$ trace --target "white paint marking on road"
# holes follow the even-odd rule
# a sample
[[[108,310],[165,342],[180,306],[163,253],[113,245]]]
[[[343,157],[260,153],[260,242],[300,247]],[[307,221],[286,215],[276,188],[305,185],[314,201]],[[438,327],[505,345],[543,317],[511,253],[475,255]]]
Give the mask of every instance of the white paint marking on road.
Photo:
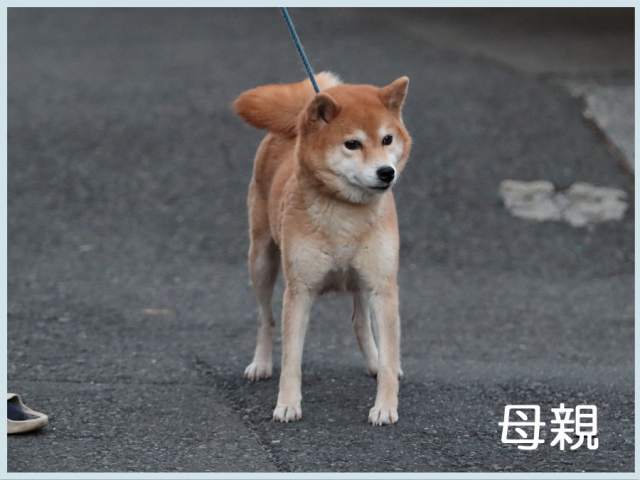
[[[537,221],[564,221],[575,227],[582,227],[605,221],[622,220],[628,207],[626,200],[627,194],[621,189],[606,187],[597,187],[587,183],[577,182],[565,191],[558,191],[551,182],[542,180],[530,182],[511,180],[503,180],[500,185],[500,195],[507,209],[516,217]]]

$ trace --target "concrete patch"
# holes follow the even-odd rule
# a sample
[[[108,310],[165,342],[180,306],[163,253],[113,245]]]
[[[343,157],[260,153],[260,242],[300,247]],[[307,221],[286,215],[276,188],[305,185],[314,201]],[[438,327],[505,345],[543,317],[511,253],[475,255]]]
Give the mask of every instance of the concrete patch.
[[[587,107],[584,115],[593,119],[606,134],[614,145],[622,152],[627,163],[631,169],[635,172],[634,155],[634,86],[625,86],[615,87],[596,87],[585,96]]]
[[[599,85],[593,82],[583,82],[571,80],[562,83],[573,96],[583,98],[585,105],[583,115],[594,122],[603,132],[611,143],[620,151],[626,164],[631,171],[635,172],[634,151],[634,88],[632,84],[618,85]]]
[[[575,227],[581,227],[600,222],[622,219],[628,206],[626,201],[627,193],[620,189],[607,187],[597,187],[586,183],[576,182],[564,191],[558,191],[552,183],[544,180],[528,182],[509,180],[503,180],[500,186],[500,195],[507,209],[516,217],[538,221],[565,221]]]

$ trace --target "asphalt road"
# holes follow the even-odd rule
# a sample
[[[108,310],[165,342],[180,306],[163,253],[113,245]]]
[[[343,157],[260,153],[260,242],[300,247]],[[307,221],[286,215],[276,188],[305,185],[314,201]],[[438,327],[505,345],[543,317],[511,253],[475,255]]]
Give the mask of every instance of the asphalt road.
[[[347,81],[383,84],[406,73],[412,80],[405,118],[416,143],[406,173],[396,189],[402,240],[400,275],[404,378],[401,387],[398,425],[377,429],[366,424],[376,385],[367,375],[350,328],[350,301],[327,296],[314,308],[305,351],[302,422],[284,425],[270,422],[278,380],[249,385],[240,377],[253,352],[256,311],[244,263],[248,246],[245,201],[253,154],[261,136],[232,115],[228,105],[240,91],[261,83],[298,80],[304,75],[277,10],[47,10],[9,9],[9,323],[9,388],[24,395],[27,403],[50,414],[52,424],[39,434],[9,438],[9,471],[631,471],[633,467],[633,277],[634,211],[621,221],[578,230],[562,223],[533,223],[511,217],[498,201],[497,188],[502,179],[548,179],[563,187],[577,180],[625,189],[633,199],[633,178],[624,172],[601,134],[581,117],[582,104],[557,85],[474,52],[429,42],[403,23],[420,21],[411,11],[292,10],[315,68],[333,70]],[[547,427],[558,403],[598,405],[600,449],[559,452],[544,429],[545,444],[530,453],[500,443],[500,421],[506,403],[540,403]]]

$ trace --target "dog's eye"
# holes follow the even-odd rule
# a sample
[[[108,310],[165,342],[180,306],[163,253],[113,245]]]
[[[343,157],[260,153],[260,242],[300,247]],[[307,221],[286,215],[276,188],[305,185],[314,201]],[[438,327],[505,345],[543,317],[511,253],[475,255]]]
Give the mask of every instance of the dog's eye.
[[[356,140],[348,140],[344,142],[344,146],[349,150],[356,150],[362,148],[362,144],[360,141]]]
[[[393,136],[391,135],[385,135],[382,140],[382,144],[383,146],[387,146],[391,144],[393,140]]]

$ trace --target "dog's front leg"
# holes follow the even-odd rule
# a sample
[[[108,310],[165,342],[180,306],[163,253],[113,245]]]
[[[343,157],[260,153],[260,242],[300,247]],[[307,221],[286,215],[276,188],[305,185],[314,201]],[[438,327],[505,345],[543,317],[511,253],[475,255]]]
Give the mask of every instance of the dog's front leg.
[[[273,414],[273,419],[277,421],[286,422],[298,420],[302,418],[301,401],[301,366],[304,340],[309,318],[309,314],[312,302],[312,295],[310,290],[305,287],[286,285],[283,302],[282,341],[282,363],[277,404]]]
[[[393,284],[374,291],[371,298],[371,304],[376,322],[379,341],[379,360],[377,380],[377,391],[375,403],[369,414],[369,421],[375,425],[391,424],[398,421],[398,398],[400,366],[400,324],[397,285]]]

